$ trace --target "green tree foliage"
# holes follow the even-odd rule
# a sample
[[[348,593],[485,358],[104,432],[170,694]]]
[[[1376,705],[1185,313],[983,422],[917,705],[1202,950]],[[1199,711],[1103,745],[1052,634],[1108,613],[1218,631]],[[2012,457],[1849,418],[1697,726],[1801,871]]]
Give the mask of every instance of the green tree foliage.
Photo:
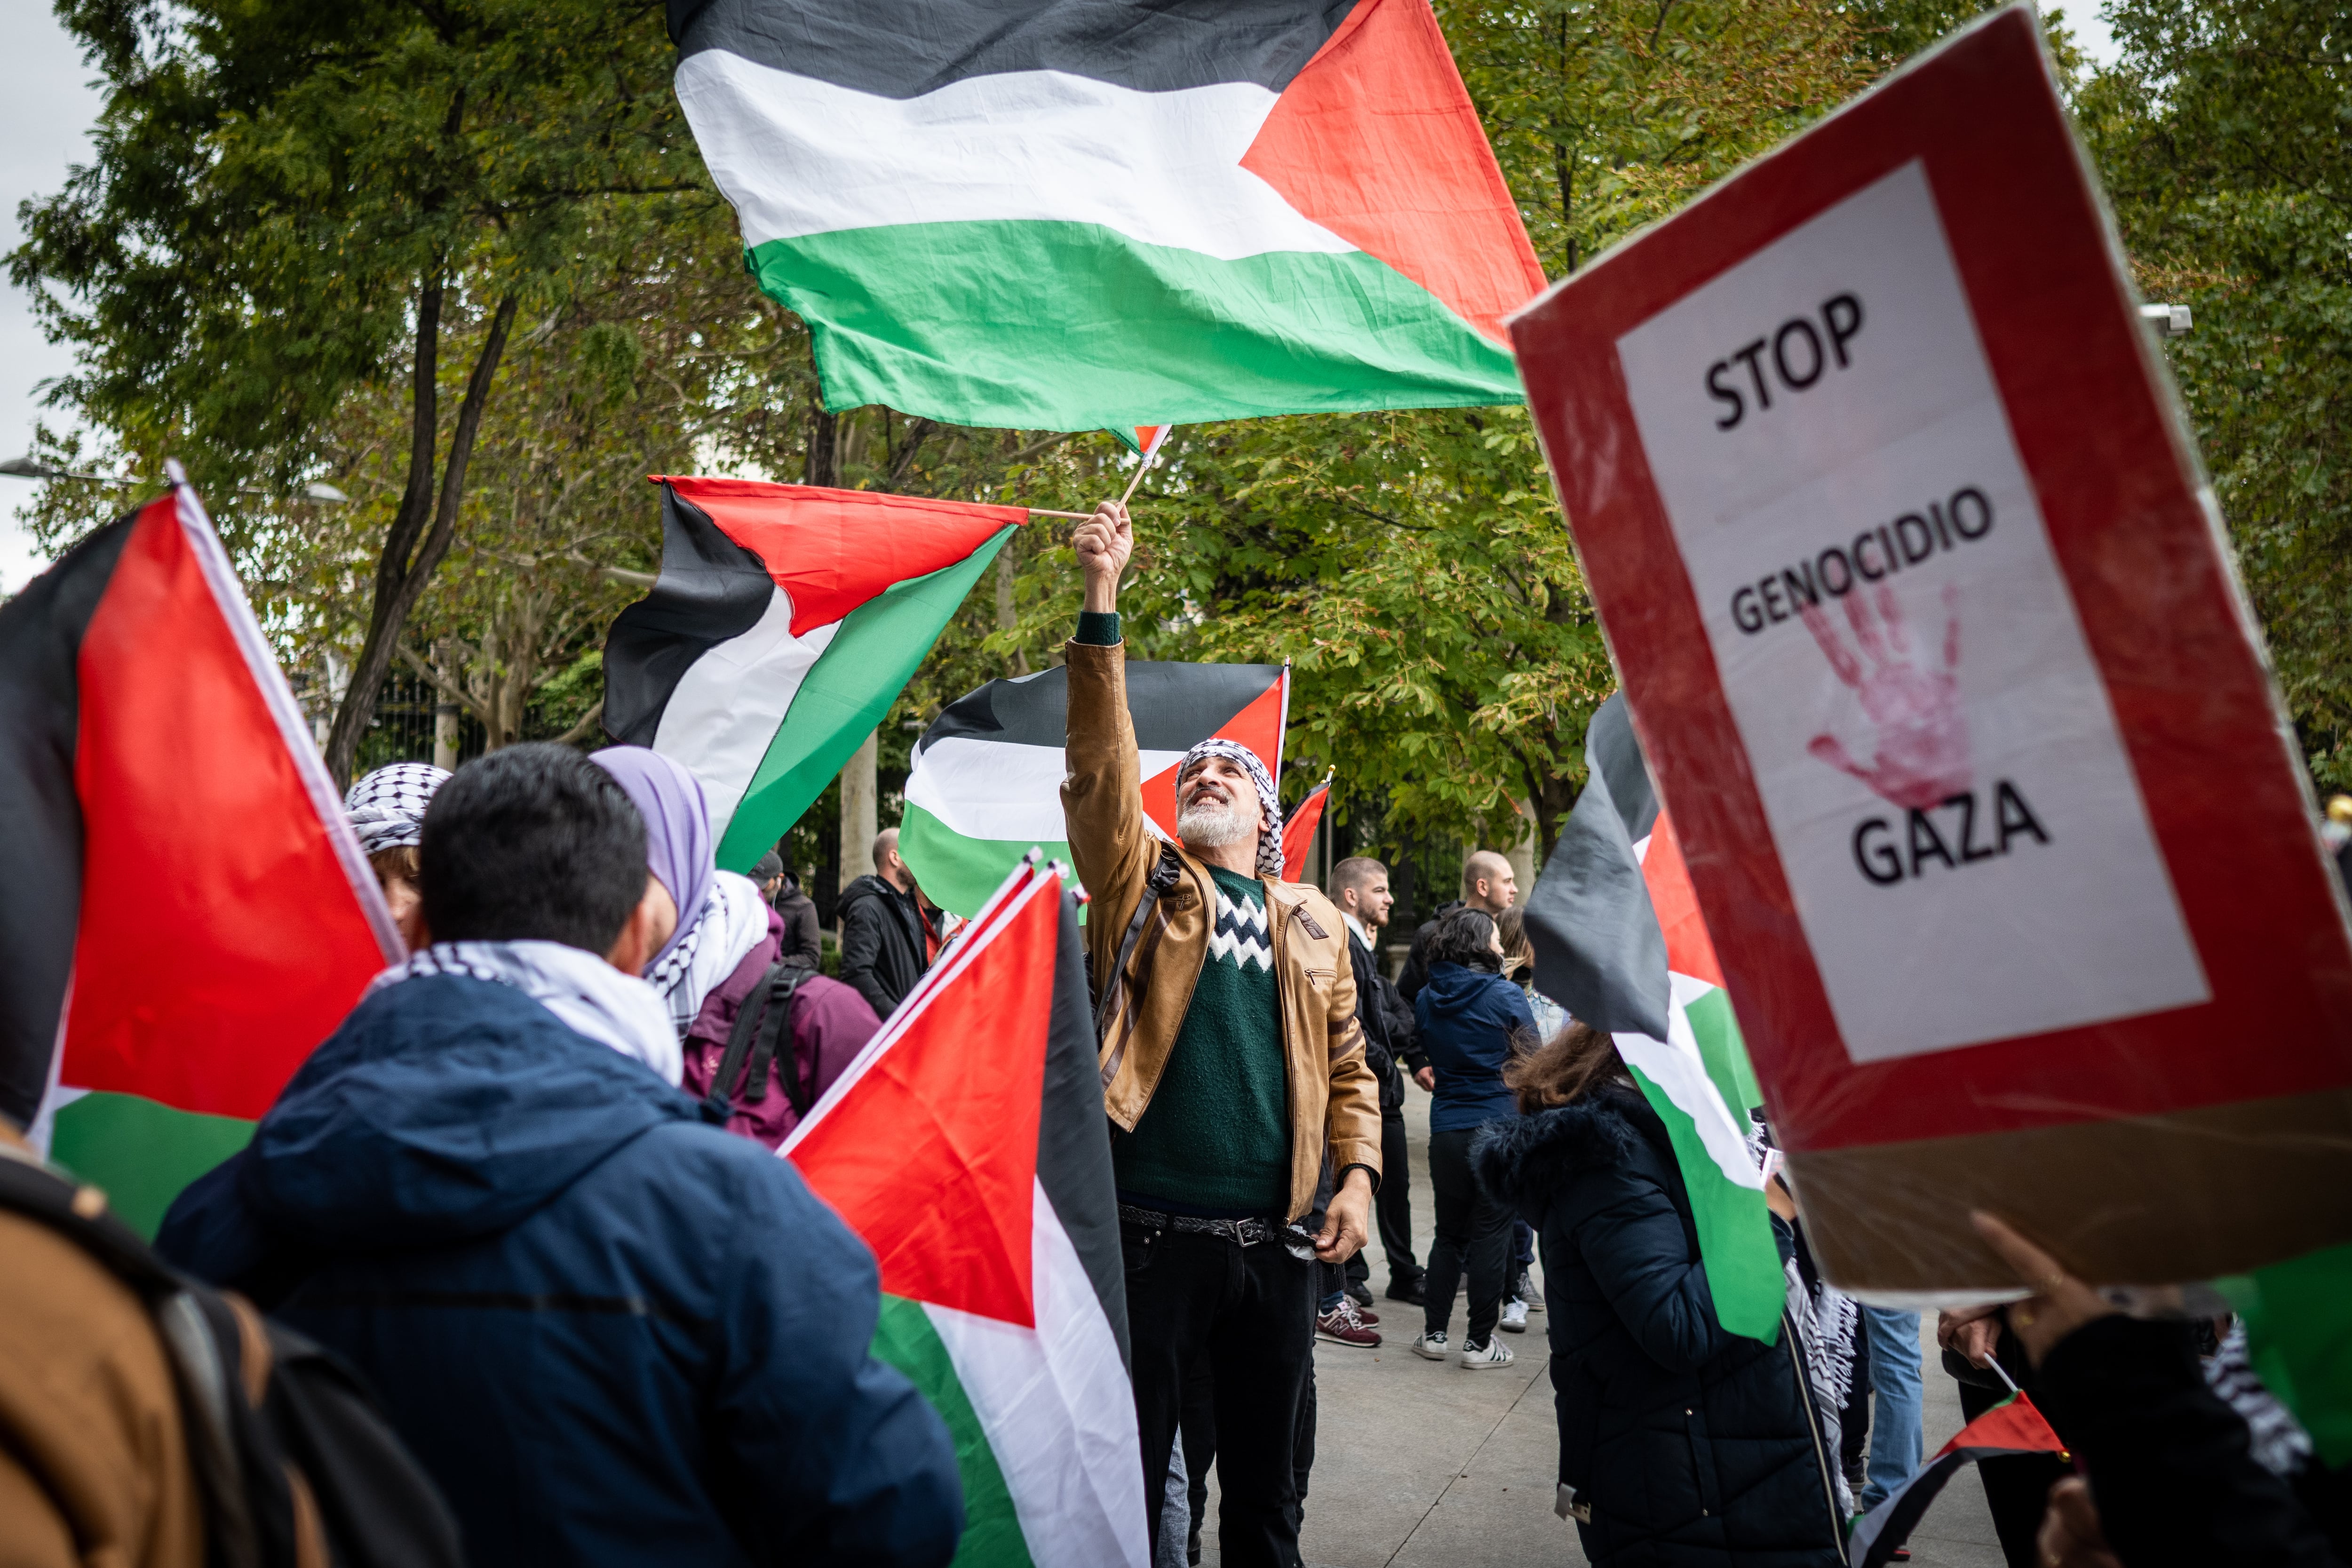
[[[2075,101],[2146,296],[2192,307],[2196,330],[2166,350],[2200,440],[2288,703],[2318,781],[2332,788],[2352,788],[2352,8],[2311,0],[2112,0],[2108,15],[2123,59],[2082,87]]]
[[[45,287],[49,328],[81,352],[66,395],[152,470],[164,445],[182,451],[209,492],[286,494],[319,468],[321,440],[343,419],[345,399],[406,369],[409,420],[401,495],[376,550],[365,635],[328,751],[331,768],[347,772],[404,621],[456,537],[473,447],[518,311],[560,300],[613,263],[600,244],[627,205],[686,192],[709,203],[701,169],[666,80],[671,63],[656,5],[471,0],[417,5],[367,0],[321,6],[293,0],[203,0],[179,5],[61,0],[60,14],[108,79],[97,160],[55,198],[27,206],[29,239],[10,259],[19,284]],[[446,410],[439,358],[444,331],[478,329],[455,411]]]

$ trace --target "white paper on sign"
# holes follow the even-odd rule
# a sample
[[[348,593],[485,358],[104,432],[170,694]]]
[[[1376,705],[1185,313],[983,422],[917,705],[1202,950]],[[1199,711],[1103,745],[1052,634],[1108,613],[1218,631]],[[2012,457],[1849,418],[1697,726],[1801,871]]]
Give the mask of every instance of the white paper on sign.
[[[1921,166],[1915,162],[1831,208],[1627,333],[1617,345],[1637,423],[1802,924],[1851,1058],[1862,1062],[1905,1057],[2199,1004],[2210,994],[2079,620],[2013,441]]]

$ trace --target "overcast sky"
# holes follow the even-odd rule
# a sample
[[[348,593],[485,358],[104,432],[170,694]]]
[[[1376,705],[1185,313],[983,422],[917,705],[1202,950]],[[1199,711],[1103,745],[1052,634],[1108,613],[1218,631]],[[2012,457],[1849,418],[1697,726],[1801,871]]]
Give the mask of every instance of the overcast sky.
[[[0,0],[0,37],[10,44],[13,87],[0,100],[0,250],[13,249],[23,238],[16,214],[20,202],[60,189],[69,166],[90,161],[89,135],[101,102],[89,82],[92,74],[44,0]],[[18,456],[30,448],[40,383],[70,371],[69,355],[47,342],[35,323],[26,292],[0,280],[0,458]],[[36,482],[0,475],[0,595],[16,589],[41,565],[18,517]],[[2066,21],[2095,62],[2111,62],[2115,47],[2092,2],[2067,6]]]

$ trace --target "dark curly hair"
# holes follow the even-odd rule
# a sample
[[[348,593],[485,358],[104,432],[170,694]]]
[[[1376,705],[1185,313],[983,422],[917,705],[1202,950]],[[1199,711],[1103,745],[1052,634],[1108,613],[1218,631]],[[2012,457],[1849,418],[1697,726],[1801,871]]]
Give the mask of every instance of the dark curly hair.
[[[1485,912],[1465,908],[1450,912],[1439,921],[1427,953],[1429,963],[1448,963],[1499,974],[1503,960],[1493,947],[1496,928],[1494,920]]]

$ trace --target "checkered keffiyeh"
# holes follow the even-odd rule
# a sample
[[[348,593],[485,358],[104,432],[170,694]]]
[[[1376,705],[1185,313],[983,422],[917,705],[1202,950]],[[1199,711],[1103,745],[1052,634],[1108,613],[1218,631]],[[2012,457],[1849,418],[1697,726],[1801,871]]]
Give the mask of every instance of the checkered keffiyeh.
[[[343,801],[364,852],[372,856],[383,850],[421,844],[421,822],[433,795],[452,775],[446,771],[425,763],[398,763],[372,772],[352,785]]]
[[[1202,761],[1215,755],[1239,763],[1246,770],[1257,791],[1263,812],[1257,847],[1257,869],[1262,878],[1280,879],[1285,868],[1281,837],[1283,815],[1274,783],[1264,762],[1247,746],[1229,740],[1214,738],[1198,743],[1185,753],[1177,773],[1180,789],[1186,775]]]

